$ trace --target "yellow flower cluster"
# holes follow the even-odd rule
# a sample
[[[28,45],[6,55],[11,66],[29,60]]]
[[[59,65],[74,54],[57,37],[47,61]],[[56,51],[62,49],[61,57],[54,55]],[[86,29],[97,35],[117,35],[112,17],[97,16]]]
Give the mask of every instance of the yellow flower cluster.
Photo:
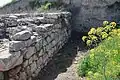
[[[109,35],[114,36],[118,36],[116,35],[120,36],[120,29],[113,29],[110,33],[109,31]]]
[[[96,30],[96,34],[98,35],[102,34],[100,33],[105,29],[102,27],[98,27]]]
[[[118,25],[114,22],[111,22],[110,25],[114,28]]]
[[[87,40],[86,44],[88,45],[86,46],[90,46],[92,43],[92,41],[91,40]]]
[[[104,27],[110,23],[107,21],[103,21],[103,25]]]
[[[101,35],[102,35],[102,39],[106,39],[108,36],[109,35],[105,32],[102,32]]]
[[[82,39],[84,42],[87,40],[87,36],[83,36]]]
[[[88,35],[96,34],[96,29],[95,28],[91,28],[89,32],[88,31]]]
[[[96,47],[96,43],[97,44],[103,40],[109,38],[107,37],[112,36],[119,35],[120,37],[120,29],[116,29],[117,25],[115,22],[113,22],[103,21],[103,23],[102,27],[95,28],[91,28],[89,32],[88,31],[88,36],[83,36],[82,39],[85,43],[86,41],[86,44],[90,46],[94,44],[95,44]]]

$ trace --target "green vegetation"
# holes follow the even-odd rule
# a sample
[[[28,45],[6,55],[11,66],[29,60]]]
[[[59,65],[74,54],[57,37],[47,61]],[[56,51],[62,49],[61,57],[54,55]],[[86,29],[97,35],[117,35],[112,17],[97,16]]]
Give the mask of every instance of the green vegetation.
[[[54,6],[52,2],[50,2],[46,1],[45,3],[40,6],[37,10],[40,11],[46,11],[52,8],[52,6]]]
[[[95,48],[91,49],[88,55],[86,56],[85,57],[79,64],[78,68],[78,72],[79,76],[84,77],[88,78],[86,79],[89,80],[120,80],[120,30],[118,25],[114,22],[109,23],[108,21],[104,21],[103,23],[103,27],[100,27],[96,29],[94,28],[91,29],[89,33],[88,31],[88,36],[85,36],[82,38],[84,42],[86,42],[87,45],[90,46],[94,45],[97,41],[100,42],[98,46]],[[95,42],[94,44],[92,43]]]
[[[51,2],[49,1],[41,2],[38,0],[33,0],[35,1],[31,1],[30,0],[29,5],[32,9],[37,9],[37,11],[47,11],[53,8],[57,10],[59,10],[61,6],[65,5],[62,1],[62,0],[53,1]]]
[[[90,46],[94,47],[98,45],[98,43],[99,43],[104,40],[110,36],[111,36],[111,33],[118,28],[115,22],[111,22],[109,23],[108,21],[104,21],[103,24],[103,26],[101,27],[95,28],[91,28],[89,32],[88,31],[88,36],[83,36],[82,39],[87,45],[88,46],[89,46],[92,47]]]

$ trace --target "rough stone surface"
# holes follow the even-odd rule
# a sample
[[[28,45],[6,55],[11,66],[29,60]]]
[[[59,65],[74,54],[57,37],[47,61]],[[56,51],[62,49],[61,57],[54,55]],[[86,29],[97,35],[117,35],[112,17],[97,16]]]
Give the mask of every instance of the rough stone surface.
[[[35,52],[35,47],[29,47],[27,51],[28,51],[25,56],[26,59],[29,59]]]
[[[60,0],[62,1],[66,4],[68,4],[68,7],[64,7],[66,8],[72,12],[73,16],[72,15],[73,21],[72,20],[73,24],[73,29],[79,31],[88,31],[91,27],[96,26],[100,26],[102,22],[103,21],[105,20],[114,21],[118,22],[120,19],[117,17],[120,17],[120,5],[119,7],[120,3],[120,0]],[[8,5],[0,9],[0,13],[2,14],[3,13],[14,13],[18,12],[18,13],[23,11],[25,12],[34,12],[34,10],[32,11],[32,10],[29,6],[28,2],[32,0],[20,0],[14,4]],[[56,13],[52,14],[50,14],[52,13],[48,14],[44,17],[49,17],[46,19],[41,18],[40,21],[44,23],[46,22],[51,23],[51,22],[53,23],[55,18],[58,18],[60,14],[59,15],[57,14],[56,16]],[[13,15],[9,17],[16,18],[17,18],[17,16],[13,16]],[[48,0],[51,1],[61,1],[59,0]],[[40,2],[43,2],[47,0],[45,0],[40,0]],[[13,25],[12,23],[12,26],[16,26],[15,24]],[[15,22],[14,20],[13,23]],[[20,7],[20,11],[19,9]],[[49,18],[51,19],[48,19]]]
[[[73,20],[73,24],[74,30],[85,32],[83,31],[87,31],[92,27],[100,26],[104,20],[113,21],[119,22],[120,19],[117,17],[120,17],[119,12],[120,14],[120,0],[65,0],[63,1],[67,2],[69,5],[68,1],[69,2],[71,1],[70,8],[71,11],[73,16],[72,15]]]
[[[13,40],[20,41],[28,40],[31,36],[31,33],[30,32],[25,30],[26,31],[22,31],[17,33],[13,36]]]
[[[2,40],[6,43],[3,45],[7,45],[8,46],[4,48],[0,48],[0,71],[4,72],[5,71],[8,75],[8,80],[32,80],[32,78],[36,77],[41,70],[46,66],[51,59],[54,54],[58,52],[58,51],[62,48],[58,46],[63,46],[67,41],[70,36],[70,33],[69,34],[68,31],[70,32],[71,31],[70,25],[68,25],[68,22],[69,20],[70,22],[71,14],[67,12],[59,12],[55,13],[45,13],[27,14],[29,13],[23,14],[0,15],[0,19],[3,24],[8,24],[8,26],[3,25],[1,24],[4,28],[5,31],[4,34],[2,33],[3,29],[2,27],[0,27],[2,35],[5,35],[4,39],[5,38],[10,38],[6,40]],[[39,18],[41,15],[45,17],[43,19],[51,19],[55,21],[51,22],[53,21],[44,23],[42,23],[38,21],[39,19],[41,20],[41,18]],[[68,19],[68,21],[63,20],[64,19]],[[0,75],[1,77],[1,73]],[[2,76],[4,76],[3,74]],[[67,16],[69,17],[66,17]],[[58,24],[60,25],[57,25]]]
[[[11,41],[9,45],[10,45],[9,48],[10,46],[10,51],[19,51],[24,48],[25,48],[25,45],[23,41]]]

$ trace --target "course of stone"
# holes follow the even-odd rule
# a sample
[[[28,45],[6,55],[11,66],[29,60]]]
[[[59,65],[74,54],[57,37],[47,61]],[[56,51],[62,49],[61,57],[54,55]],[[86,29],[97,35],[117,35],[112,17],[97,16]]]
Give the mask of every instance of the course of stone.
[[[0,39],[1,43],[0,52],[0,77],[1,79],[0,80],[30,80],[38,75],[38,74],[41,70],[51,59],[54,54],[58,52],[67,41],[70,36],[71,32],[71,27],[70,23],[71,15],[69,12],[57,12],[55,13],[35,13],[13,14],[1,15],[0,18]]]

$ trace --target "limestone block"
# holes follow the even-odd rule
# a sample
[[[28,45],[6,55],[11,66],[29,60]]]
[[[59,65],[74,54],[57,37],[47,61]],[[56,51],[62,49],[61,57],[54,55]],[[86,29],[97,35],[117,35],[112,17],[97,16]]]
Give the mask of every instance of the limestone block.
[[[8,73],[9,77],[12,77],[16,75],[20,72],[21,68],[21,66],[18,66],[18,67],[11,69]]]
[[[48,51],[53,47],[52,43],[49,43],[46,47],[46,51]]]
[[[10,52],[6,50],[5,52],[1,52],[0,54],[4,54],[0,57],[0,63],[1,65],[0,70],[2,71],[6,71],[11,69],[14,68],[14,67],[19,65],[22,64],[23,60],[23,57],[20,52],[21,51],[17,52]],[[12,55],[9,55],[10,54]],[[7,55],[9,56],[6,56]]]
[[[36,42],[36,37],[35,36],[31,36],[31,38],[29,40],[25,41],[25,46],[28,47],[29,47]]]
[[[38,56],[36,55],[34,55],[33,58],[34,61],[37,61],[38,60]]]
[[[57,43],[57,41],[55,40],[52,41],[52,46],[55,46]]]
[[[32,40],[32,44],[36,42],[36,36],[31,36],[30,40],[31,39]]]
[[[10,51],[19,51],[24,48],[25,48],[25,45],[23,41],[10,41],[9,46]]]
[[[17,58],[16,62],[11,66],[14,66],[10,68],[13,68],[23,63],[23,55],[22,55],[18,58]],[[14,60],[13,59],[13,61],[14,61]],[[13,63],[13,62],[12,61],[12,63]]]
[[[37,60],[37,66],[39,69],[39,66],[41,70],[41,67],[40,67],[43,63],[42,57],[38,57],[40,58]]]
[[[32,64],[34,59],[33,58],[32,56],[29,60],[29,64]]]
[[[5,24],[6,23],[8,27],[16,27],[17,25],[17,21],[16,20],[8,19],[10,20],[5,20]]]
[[[32,44],[32,40],[30,39],[26,41],[25,42],[25,47],[30,47]]]
[[[60,22],[59,24],[55,24],[54,27],[54,28],[59,29],[61,29],[62,25]]]
[[[18,17],[14,15],[10,15],[9,17],[15,19],[19,18]]]
[[[28,66],[28,60],[25,60],[23,64],[23,66],[24,68]]]
[[[30,39],[31,35],[31,32],[30,32],[26,30],[19,32],[15,34],[12,38],[14,39],[12,40],[21,41],[22,41]]]
[[[49,43],[44,39],[43,40],[43,44],[41,45],[45,46]]]
[[[49,58],[49,55],[48,54],[44,54],[42,57],[42,61],[44,65],[45,64]]]
[[[37,39],[35,46],[37,52],[40,51],[41,47],[42,49],[43,43],[43,39],[41,38],[39,39]]]
[[[9,34],[13,35],[21,31],[21,29],[19,29],[16,27],[8,27],[6,30],[6,32],[9,32]]]
[[[53,53],[52,48],[48,51],[48,55],[50,59],[53,55]]]
[[[55,37],[55,33],[51,33],[50,35],[53,40]]]
[[[44,50],[42,48],[39,53],[39,57],[43,55],[44,54]]]
[[[37,68],[36,72],[35,70],[35,75],[38,75],[41,69],[42,68]]]
[[[54,25],[52,24],[42,24],[36,27],[35,28],[35,29],[38,34],[41,34],[43,32],[47,32],[51,27],[52,26]]]
[[[27,50],[27,52],[24,57],[24,58],[29,59],[35,52],[35,47],[29,47]]]
[[[60,17],[61,13],[46,13],[44,17],[47,18],[58,19]]]
[[[37,68],[36,63],[34,62],[30,65],[31,73],[33,73]]]
[[[64,17],[65,18],[71,17],[72,14],[69,12],[61,12],[61,13]]]
[[[27,76],[25,72],[21,72],[19,76],[20,77],[19,80],[27,80]]]
[[[51,24],[56,22],[56,19],[52,19],[41,17],[37,17],[37,19],[43,24],[47,24],[45,23]]]
[[[30,76],[32,75],[30,66],[29,65],[26,69],[26,74],[27,72],[28,77],[32,77]]]
[[[46,39],[46,40],[48,43],[52,41],[52,40],[49,35]]]

